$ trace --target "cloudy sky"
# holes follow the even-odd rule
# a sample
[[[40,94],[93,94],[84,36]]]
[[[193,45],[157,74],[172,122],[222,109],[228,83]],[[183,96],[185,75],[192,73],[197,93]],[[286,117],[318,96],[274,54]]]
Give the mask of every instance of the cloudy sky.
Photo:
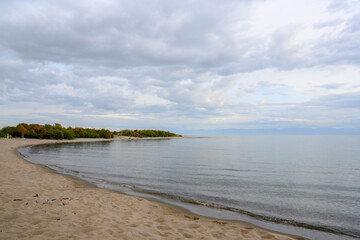
[[[169,0],[137,1],[94,0],[80,1],[69,0],[53,1],[0,1],[0,126],[15,125],[20,122],[35,123],[60,123],[66,126],[76,126],[117,129],[132,128],[150,128],[170,130],[181,133],[199,130],[230,129],[360,129],[360,0],[224,0],[220,1],[206,0],[173,1]]]

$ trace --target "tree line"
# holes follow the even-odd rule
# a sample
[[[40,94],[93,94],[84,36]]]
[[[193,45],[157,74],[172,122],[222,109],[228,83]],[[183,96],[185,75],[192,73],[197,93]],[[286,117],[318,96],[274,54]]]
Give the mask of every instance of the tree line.
[[[128,129],[118,132],[119,137],[120,136],[125,136],[142,138],[145,137],[181,137],[181,135],[180,135],[166,131],[156,130],[131,130]]]
[[[110,130],[104,129],[96,129],[75,127],[75,128],[70,127],[66,128],[63,127],[58,123],[53,124],[55,125],[45,124],[46,125],[21,123],[16,126],[11,126],[3,127],[0,131],[0,137],[8,137],[6,136],[15,137],[22,137],[42,139],[64,139],[87,138],[113,138],[114,134]]]

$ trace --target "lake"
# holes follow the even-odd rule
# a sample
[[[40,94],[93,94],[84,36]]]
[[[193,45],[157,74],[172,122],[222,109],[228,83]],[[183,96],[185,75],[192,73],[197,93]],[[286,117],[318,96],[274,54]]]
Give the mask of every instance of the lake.
[[[152,140],[125,140],[109,142],[102,142],[44,145],[21,148],[20,152],[29,161],[46,166],[56,171],[83,179],[101,187],[117,190],[125,193],[149,198],[184,207],[198,214],[225,219],[231,219],[249,222],[273,230],[302,236],[312,239],[351,239],[360,238],[360,136],[211,136],[213,137]]]

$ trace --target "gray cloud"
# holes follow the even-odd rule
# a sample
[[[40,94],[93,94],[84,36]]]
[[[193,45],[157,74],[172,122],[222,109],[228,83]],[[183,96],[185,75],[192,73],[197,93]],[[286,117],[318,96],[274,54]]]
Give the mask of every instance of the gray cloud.
[[[360,92],[353,92],[355,93],[337,94],[333,94],[318,98],[313,100],[305,104],[308,106],[325,108],[334,109],[356,109],[360,110]]]
[[[333,20],[327,21],[318,23],[314,25],[314,27],[319,29],[329,27],[337,26],[343,22],[343,20],[341,19],[335,19]]]
[[[226,1],[220,6],[214,2],[208,1],[204,5],[201,1],[194,5],[187,1],[180,3],[173,1],[165,2],[157,1],[145,7],[139,2],[132,3],[125,1],[107,3],[98,3],[94,7],[90,2],[85,5],[62,2],[64,4],[45,4],[40,6],[23,2],[3,13],[0,28],[1,44],[11,49],[25,58],[42,61],[66,62],[71,64],[80,63],[117,67],[146,66],[189,65],[210,66],[227,59],[234,59],[234,43],[231,39],[231,32],[227,28],[232,22],[241,20],[241,15],[247,13],[244,11],[236,12],[232,1]]]
[[[255,5],[267,2],[262,0],[246,1],[165,1],[101,1],[81,2],[67,1],[1,1],[0,7],[0,103],[7,111],[13,105],[20,107],[25,103],[53,106],[62,105],[66,110],[64,114],[74,114],[69,110],[80,111],[82,115],[120,114],[143,115],[151,119],[173,119],[171,124],[188,119],[208,121],[208,127],[219,119],[227,119],[224,124],[232,127],[256,120],[259,124],[272,123],[268,118],[280,116],[271,112],[288,110],[292,101],[281,106],[269,103],[261,105],[242,101],[244,95],[255,92],[260,89],[287,86],[279,81],[269,81],[266,76],[253,83],[241,75],[267,69],[287,71],[335,65],[341,63],[358,66],[360,57],[359,46],[360,33],[359,14],[347,20],[340,18],[329,21],[323,21],[313,25],[315,29],[328,29],[345,23],[341,32],[330,37],[326,34],[305,46],[294,43],[302,29],[301,23],[278,27],[266,37],[249,33],[252,23],[248,21]],[[318,99],[310,104],[318,106],[356,106],[357,95],[346,96],[344,102],[333,96],[324,100]],[[333,84],[317,85],[324,90],[335,90],[343,85]],[[346,11],[346,7],[333,4],[328,9]],[[55,118],[61,115],[42,113],[43,118]],[[312,54],[303,54],[303,47]],[[205,123],[196,123],[201,127]],[[295,110],[291,115],[296,116]]]
[[[358,14],[346,21],[344,29],[341,32],[337,37],[330,38],[325,36],[323,40],[318,42],[313,49],[316,49],[315,54],[317,58],[319,63],[326,64],[352,64],[359,65],[360,61],[360,51],[359,47],[360,41],[360,14]]]
[[[340,84],[341,83],[337,84],[326,84],[318,86],[319,88],[330,89],[337,89],[341,88],[345,86],[345,84]]]
[[[68,1],[27,3],[23,2],[8,2],[1,15],[0,28],[0,42],[2,46],[13,51],[23,58],[38,61],[46,61],[59,62],[75,65],[83,65],[95,67],[102,66],[114,68],[174,66],[182,68],[195,68],[200,71],[208,70],[221,74],[229,74],[241,71],[249,71],[269,67],[288,69],[308,64],[308,60],[294,57],[299,49],[290,49],[286,47],[287,42],[293,38],[296,31],[296,26],[288,26],[273,33],[272,44],[259,53],[248,54],[248,49],[263,48],[263,40],[252,37],[246,36],[246,19],[251,8],[251,2],[223,1],[221,5],[214,1],[199,2],[154,1],[145,7],[142,2],[131,3],[127,1],[110,2],[72,3]],[[244,27],[233,28],[242,24]]]

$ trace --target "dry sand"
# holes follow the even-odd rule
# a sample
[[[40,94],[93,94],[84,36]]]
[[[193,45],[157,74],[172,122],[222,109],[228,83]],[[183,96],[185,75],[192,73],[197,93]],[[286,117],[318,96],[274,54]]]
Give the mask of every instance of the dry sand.
[[[219,220],[197,216],[180,209],[164,204],[103,189],[97,188],[89,184],[50,171],[24,160],[16,153],[16,149],[22,146],[48,143],[63,142],[63,141],[20,139],[0,139],[0,239],[188,239],[302,239],[296,237],[280,234],[245,223]],[[50,204],[46,201],[56,199]]]

